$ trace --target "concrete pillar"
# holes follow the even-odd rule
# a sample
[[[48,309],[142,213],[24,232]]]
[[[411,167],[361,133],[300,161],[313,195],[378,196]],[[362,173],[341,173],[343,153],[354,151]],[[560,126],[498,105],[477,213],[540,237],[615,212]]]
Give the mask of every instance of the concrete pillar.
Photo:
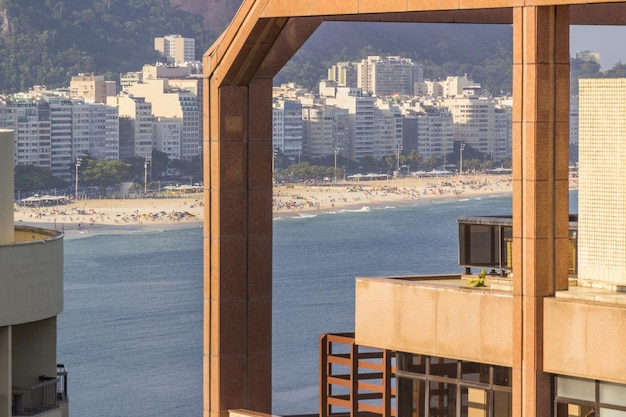
[[[12,243],[14,239],[14,154],[13,150],[14,146],[14,130],[0,129],[0,180],[0,210],[0,244]]]
[[[514,7],[513,24],[514,49],[513,60],[513,218],[514,324],[513,393],[513,415],[518,417],[551,415],[551,377],[543,371],[543,299],[567,287],[568,187],[569,85],[569,11],[568,6]]]
[[[204,308],[205,312],[204,363],[204,417],[226,417],[229,409],[244,408],[267,413],[271,413],[271,368],[272,204],[272,182],[271,171],[272,145],[272,79],[252,79],[246,86],[219,86],[216,81],[207,80],[207,95],[210,108],[205,145],[205,188],[205,214],[210,223],[205,225],[205,279]]]
[[[0,327],[0,417],[8,417],[12,416],[12,334],[12,330],[11,326],[7,326],[3,327]]]

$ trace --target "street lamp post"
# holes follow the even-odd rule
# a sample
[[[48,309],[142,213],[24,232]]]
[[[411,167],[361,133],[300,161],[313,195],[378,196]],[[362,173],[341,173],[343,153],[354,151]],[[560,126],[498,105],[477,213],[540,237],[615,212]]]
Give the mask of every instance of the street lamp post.
[[[402,150],[402,146],[403,145],[399,144],[396,146],[397,156],[397,169],[396,171],[398,176],[400,176],[400,154]]]
[[[74,197],[75,201],[78,201],[78,192],[79,180],[78,178],[79,168],[81,164],[82,160],[81,158],[77,158],[76,162],[75,163],[75,193]]]
[[[463,173],[463,151],[465,147],[465,143],[461,142],[460,147],[460,169],[459,171],[461,176]]]

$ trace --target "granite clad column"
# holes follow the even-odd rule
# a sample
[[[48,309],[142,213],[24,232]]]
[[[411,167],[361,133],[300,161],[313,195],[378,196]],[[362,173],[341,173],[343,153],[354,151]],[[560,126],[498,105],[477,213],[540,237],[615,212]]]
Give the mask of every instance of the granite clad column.
[[[271,174],[272,138],[272,79],[253,79],[245,86],[220,86],[212,79],[206,81],[208,104],[211,108],[205,144],[205,216],[205,268],[204,310],[205,314],[204,351],[204,393],[204,417],[226,417],[230,408],[245,408],[260,412],[271,413],[271,338],[272,178]]]
[[[543,7],[514,7],[513,43],[514,47],[513,60],[513,213],[514,329],[513,386],[513,415],[519,417],[552,415],[551,376],[543,372],[543,298],[553,296],[555,291],[567,289],[568,187],[569,85],[569,8],[565,6],[547,6]]]

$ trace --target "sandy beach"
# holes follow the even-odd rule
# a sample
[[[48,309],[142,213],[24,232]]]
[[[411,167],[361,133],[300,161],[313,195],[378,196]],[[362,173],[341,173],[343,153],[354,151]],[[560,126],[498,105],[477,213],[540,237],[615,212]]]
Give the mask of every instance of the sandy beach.
[[[380,207],[394,207],[413,204],[426,200],[441,199],[458,199],[494,195],[504,195],[511,192],[512,185],[511,176],[463,176],[442,178],[410,178],[330,184],[319,184],[281,185],[273,188],[273,217],[278,218],[309,214]],[[36,208],[15,206],[14,220],[16,224],[30,224],[65,231],[73,230],[86,231],[101,228],[116,229],[129,227],[166,229],[185,227],[199,227],[204,218],[202,194],[193,194],[168,198],[123,199],[87,199],[69,204]],[[577,188],[576,178],[570,180],[570,188]]]

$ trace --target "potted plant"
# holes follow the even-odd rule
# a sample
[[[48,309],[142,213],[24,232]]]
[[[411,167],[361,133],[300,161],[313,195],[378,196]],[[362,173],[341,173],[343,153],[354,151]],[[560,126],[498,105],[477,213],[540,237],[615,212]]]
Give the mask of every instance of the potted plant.
[[[486,287],[485,280],[486,275],[485,270],[486,269],[482,269],[478,276],[478,278],[474,278],[470,280],[469,279],[468,286],[473,287]]]

